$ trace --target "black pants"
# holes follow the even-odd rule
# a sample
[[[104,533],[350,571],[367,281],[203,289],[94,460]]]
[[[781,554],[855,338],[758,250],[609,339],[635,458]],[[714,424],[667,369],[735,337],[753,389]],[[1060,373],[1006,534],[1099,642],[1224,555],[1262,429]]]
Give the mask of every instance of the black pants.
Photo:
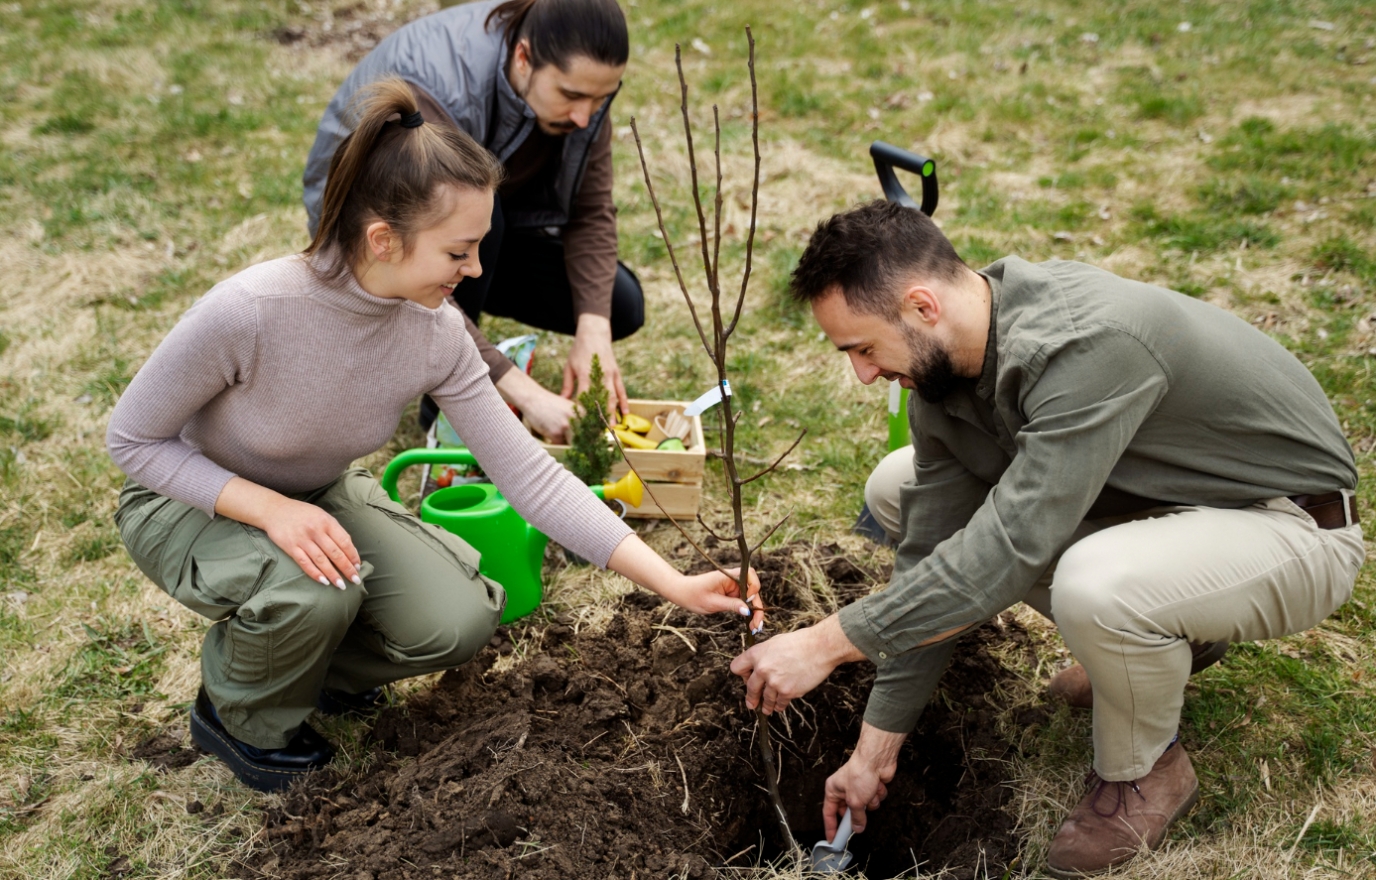
[[[538,328],[569,335],[575,334],[577,318],[573,308],[573,297],[565,266],[563,242],[558,239],[525,230],[506,230],[501,199],[494,201],[491,230],[479,246],[479,258],[484,272],[480,277],[464,279],[455,289],[453,300],[476,323],[482,313],[510,318]],[[638,277],[627,267],[618,261],[613,290],[610,320],[613,341],[633,335],[644,324],[644,296]]]

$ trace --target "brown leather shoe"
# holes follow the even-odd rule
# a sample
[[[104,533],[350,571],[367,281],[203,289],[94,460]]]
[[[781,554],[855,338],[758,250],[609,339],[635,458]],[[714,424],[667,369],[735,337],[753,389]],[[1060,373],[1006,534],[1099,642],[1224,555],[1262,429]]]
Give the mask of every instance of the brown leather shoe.
[[[1072,811],[1055,836],[1048,852],[1048,873],[1059,878],[1071,878],[1103,872],[1130,859],[1144,849],[1153,850],[1160,845],[1170,824],[1187,813],[1198,799],[1198,782],[1191,763],[1182,746],[1177,742],[1167,749],[1147,776],[1133,782],[1106,782],[1091,772],[1089,792]]]
[[[1073,708],[1091,709],[1093,705],[1092,688],[1087,673],[1081,664],[1076,664],[1054,675],[1048,684],[1048,692],[1051,696],[1068,704]],[[1227,641],[1202,643],[1190,643],[1193,656],[1190,674],[1193,675],[1218,662],[1227,652],[1229,645]]]
[[[1066,703],[1073,708],[1084,709],[1092,709],[1093,703],[1092,687],[1085,668],[1077,663],[1065,669],[1053,676],[1048,685],[1048,693],[1054,698]]]

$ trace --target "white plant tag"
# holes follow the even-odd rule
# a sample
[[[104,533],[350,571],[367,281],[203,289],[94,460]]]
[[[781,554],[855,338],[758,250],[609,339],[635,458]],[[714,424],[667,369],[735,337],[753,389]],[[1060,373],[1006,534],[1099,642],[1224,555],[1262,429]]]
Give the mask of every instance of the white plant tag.
[[[699,415],[718,403],[726,396],[731,396],[729,381],[724,381],[699,397],[686,407],[683,412],[686,417],[691,417]]]

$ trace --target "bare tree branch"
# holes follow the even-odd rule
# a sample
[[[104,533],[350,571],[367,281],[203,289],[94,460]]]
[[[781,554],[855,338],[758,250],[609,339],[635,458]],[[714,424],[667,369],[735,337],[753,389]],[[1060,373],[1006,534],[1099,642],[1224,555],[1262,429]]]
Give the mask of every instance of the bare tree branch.
[[[774,462],[764,469],[752,476],[738,483],[739,486],[743,486],[761,477],[774,471],[784,459],[796,448],[807,433],[807,429],[805,427],[798,437]]]
[[[752,32],[747,28],[752,96],[752,140],[755,158],[750,225],[743,278],[729,327],[724,323],[718,271],[720,255],[722,195],[719,109],[713,108],[717,184],[715,196],[714,238],[709,252],[706,218],[701,197],[688,103],[689,92],[683,69],[681,48],[676,46],[675,63],[680,85],[682,114],[690,168],[693,202],[697,213],[703,263],[711,300],[712,333],[709,345],[706,331],[680,273],[678,277],[697,331],[712,359],[722,391],[719,416],[721,420],[721,456],[729,490],[736,543],[740,557],[741,575],[735,579],[743,594],[748,595],[748,575],[752,555],[760,547],[750,548],[744,529],[741,486],[775,469],[802,438],[764,471],[743,482],[739,476],[735,454],[735,432],[742,413],[735,413],[727,375],[727,342],[741,317],[753,262],[753,244],[757,225],[760,166],[758,89],[755,68],[755,46]],[[779,771],[768,719],[758,706],[755,711],[759,736],[757,741],[764,768],[763,773],[785,845],[796,849],[778,786]],[[636,140],[645,176],[667,246],[668,240],[659,206],[649,182],[650,178],[638,132]],[[746,633],[747,645],[756,645],[756,633]],[[688,538],[681,526],[671,518],[676,528]]]
[[[746,246],[745,262],[740,291],[731,321],[723,333],[722,344],[732,335],[739,321],[745,300],[753,262],[753,248],[757,225],[758,196],[761,164],[761,155],[759,147],[759,107],[757,81],[755,65],[755,43],[751,29],[747,26],[746,31],[749,47],[749,60],[748,64],[751,82],[752,106],[752,139],[754,155],[754,167],[751,198],[751,214]]]
[[[656,214],[659,229],[664,242],[682,293],[689,309],[696,330],[709,357],[715,358],[715,352],[698,317],[694,303],[686,285],[679,263],[676,258],[669,234],[663,219],[661,207],[655,193],[646,161],[645,154],[635,118],[632,116],[630,123],[635,141],[647,189]]]
[[[760,550],[763,546],[777,531],[781,526],[791,518],[793,512],[791,512],[773,526],[760,542],[755,545],[752,549],[752,555],[756,552]]]
[[[649,483],[642,478],[631,462],[624,447],[615,433],[611,432],[612,439],[627,466],[641,482],[646,492],[671,523],[689,543],[698,554],[724,576],[733,580],[740,586],[741,580],[736,576],[730,574],[709,555],[698,544],[684,528],[658,501],[649,487]],[[601,418],[610,431],[611,427],[604,414]],[[742,587],[743,594],[748,596],[748,588]]]
[[[707,531],[710,536],[722,543],[726,543],[733,539],[726,538],[720,535],[709,525],[705,521],[699,512],[695,517],[700,526]]]
[[[715,217],[714,226],[712,272],[714,279],[719,279],[721,235],[721,224],[723,201],[722,182],[721,145],[721,130],[718,106],[713,104],[713,114],[715,137],[714,153],[716,174],[715,200]]]
[[[699,224],[702,258],[709,289],[715,302],[719,297],[717,280],[710,257],[706,221],[700,194],[697,169],[688,104],[688,88],[682,67],[681,47],[676,43],[675,60],[681,91],[681,108],[690,168],[693,201],[696,209]],[[720,338],[716,341],[720,346]]]

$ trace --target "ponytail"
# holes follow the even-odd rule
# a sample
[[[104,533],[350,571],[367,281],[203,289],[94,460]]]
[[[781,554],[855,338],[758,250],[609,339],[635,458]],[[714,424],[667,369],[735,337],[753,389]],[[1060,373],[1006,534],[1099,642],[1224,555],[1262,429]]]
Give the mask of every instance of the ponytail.
[[[509,56],[522,39],[528,42],[532,67],[536,70],[551,63],[565,72],[574,58],[581,56],[604,65],[616,67],[626,64],[629,56],[629,41],[626,20],[616,0],[506,0],[489,13],[484,25],[490,30],[497,25],[504,31]]]
[[[446,201],[441,187],[449,186],[477,190],[494,190],[503,177],[503,169],[494,156],[463,131],[450,124],[424,123],[415,94],[406,82],[396,77],[377,81],[361,91],[354,105],[355,127],[334,152],[328,172],[318,227],[305,256],[328,255],[332,263],[324,270],[329,278],[339,279],[360,261],[366,225],[380,219],[388,224],[401,240],[403,253],[409,252],[416,234],[442,220]]]

